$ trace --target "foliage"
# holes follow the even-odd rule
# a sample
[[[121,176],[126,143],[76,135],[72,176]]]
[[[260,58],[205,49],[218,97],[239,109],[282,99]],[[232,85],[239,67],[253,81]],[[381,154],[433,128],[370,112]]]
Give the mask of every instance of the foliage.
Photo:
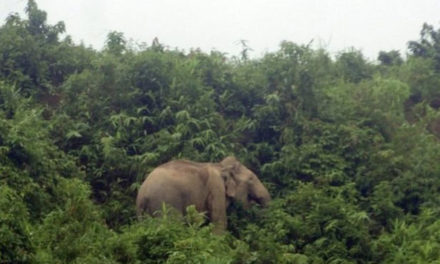
[[[439,251],[440,242],[438,238],[439,226],[438,213],[432,209],[424,209],[416,222],[411,223],[411,221],[405,220],[396,220],[393,224],[393,228],[391,233],[383,233],[374,244],[375,249],[377,250],[381,257],[385,256],[383,259],[384,263],[436,263],[440,260]]]
[[[402,59],[399,51],[397,50],[393,50],[388,52],[383,51],[379,52],[378,59],[381,63],[383,65],[389,66],[394,65],[400,65],[403,63],[403,59]]]
[[[39,9],[35,1],[28,0],[25,19],[13,13],[0,28],[0,263],[435,263],[439,261],[439,199],[437,194],[440,189],[440,113],[438,31],[425,23],[419,40],[409,42],[409,57],[403,59],[397,51],[380,52],[377,64],[366,60],[361,51],[349,49],[332,58],[327,51],[286,41],[281,43],[279,50],[255,59],[249,58],[244,40],[241,58],[230,58],[220,52],[182,51],[169,49],[155,38],[151,46],[129,44],[121,32],[113,31],[108,34],[105,49],[98,51],[73,43],[69,36],[61,37],[65,30],[64,22],[48,25],[46,13]],[[204,216],[190,207],[184,217],[175,215],[171,208],[163,208],[162,217],[136,220],[134,201],[137,190],[148,172],[161,163],[178,158],[215,162],[232,153],[259,176],[272,194],[273,202],[268,208],[254,207],[247,211],[233,202],[228,209],[228,232],[222,235],[214,235]]]
[[[424,23],[422,29],[420,33],[420,41],[410,41],[408,45],[409,50],[413,53],[414,56],[432,59],[435,61],[435,68],[438,72],[440,69],[440,29],[435,30],[433,26],[426,23]]]
[[[219,236],[212,233],[212,225],[204,226],[204,216],[195,211],[194,207],[188,207],[187,214],[183,219],[168,208],[164,208],[162,214],[165,217],[158,219],[148,217],[139,223],[133,224],[123,230],[121,234],[109,242],[111,250],[119,261],[125,263],[154,263],[245,263],[250,256],[247,246],[242,242],[228,235]]]
[[[34,249],[31,240],[30,235],[29,213],[21,197],[12,189],[7,186],[0,186],[0,261],[3,263],[31,263],[32,255]]]

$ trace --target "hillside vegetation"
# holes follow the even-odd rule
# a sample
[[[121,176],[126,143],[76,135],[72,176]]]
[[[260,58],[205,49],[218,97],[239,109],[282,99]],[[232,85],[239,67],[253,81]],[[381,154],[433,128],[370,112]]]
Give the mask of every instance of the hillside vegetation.
[[[397,51],[380,51],[377,64],[366,60],[360,51],[351,48],[332,58],[327,51],[284,41],[277,50],[256,59],[248,59],[246,47],[239,57],[229,57],[220,52],[182,51],[168,48],[156,40],[150,45],[131,45],[120,32],[109,32],[105,48],[100,51],[75,43],[66,35],[63,21],[53,25],[47,24],[46,13],[38,8],[34,0],[28,0],[25,19],[11,14],[0,28],[0,263],[348,263],[440,263],[440,30],[425,24],[418,39],[408,43],[408,56],[403,59]],[[191,207],[183,219],[165,211],[165,218],[137,221],[135,213],[135,195],[146,174],[158,165],[172,159],[183,158],[199,161],[218,161],[228,155],[234,155],[255,172],[268,188],[274,200],[268,208],[255,207],[245,211],[238,203],[230,206],[228,234],[220,236],[211,234],[212,227]]]

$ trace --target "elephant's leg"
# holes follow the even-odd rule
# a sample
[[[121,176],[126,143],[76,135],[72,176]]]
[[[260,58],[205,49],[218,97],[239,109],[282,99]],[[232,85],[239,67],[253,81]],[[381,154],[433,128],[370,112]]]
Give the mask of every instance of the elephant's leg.
[[[223,233],[226,230],[227,226],[227,221],[226,210],[225,206],[221,206],[220,204],[216,205],[214,200],[214,203],[211,209],[210,207],[210,219],[211,221],[214,225],[214,233],[219,234]]]
[[[207,198],[208,209],[208,213],[211,221],[214,225],[214,232],[218,234],[224,232],[227,226],[226,205],[226,200],[224,183],[220,175],[219,171],[212,168],[207,168],[208,172],[210,176],[208,182],[209,194]]]

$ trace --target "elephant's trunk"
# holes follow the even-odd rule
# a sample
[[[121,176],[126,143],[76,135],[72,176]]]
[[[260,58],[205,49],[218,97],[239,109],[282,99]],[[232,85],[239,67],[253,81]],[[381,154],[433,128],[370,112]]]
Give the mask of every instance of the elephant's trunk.
[[[270,195],[266,189],[266,193],[262,196],[259,198],[258,199],[259,204],[263,206],[264,207],[268,206],[269,202],[270,204],[271,199]]]
[[[271,200],[271,198],[269,197],[265,198],[264,198],[260,200],[260,204],[264,207],[267,207],[269,203]]]
[[[270,203],[271,199],[271,197],[269,193],[262,183],[260,182],[258,182],[253,189],[254,189],[251,195],[254,200],[259,204],[264,207],[265,207]]]

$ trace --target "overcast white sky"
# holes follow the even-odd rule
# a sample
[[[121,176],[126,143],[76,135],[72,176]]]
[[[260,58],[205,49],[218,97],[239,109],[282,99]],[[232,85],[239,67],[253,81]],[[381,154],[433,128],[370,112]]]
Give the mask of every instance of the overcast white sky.
[[[102,48],[108,32],[114,30],[123,32],[126,38],[138,42],[146,42],[150,45],[155,36],[162,43],[170,47],[187,50],[198,47],[205,51],[213,49],[233,55],[237,55],[241,49],[238,40],[245,39],[253,50],[252,56],[261,56],[264,52],[277,50],[280,42],[285,39],[302,45],[314,40],[314,47],[323,47],[333,53],[350,47],[360,49],[369,59],[376,59],[378,52],[382,50],[388,51],[394,49],[401,50],[402,55],[406,53],[406,45],[408,41],[418,39],[420,30],[424,21],[440,28],[440,0],[289,0],[131,0],[36,0],[39,7],[48,13],[48,21],[52,24],[64,20],[69,35],[77,42],[81,41],[98,49]],[[23,16],[27,0],[0,0],[0,15],[1,25],[10,12],[18,12]]]

